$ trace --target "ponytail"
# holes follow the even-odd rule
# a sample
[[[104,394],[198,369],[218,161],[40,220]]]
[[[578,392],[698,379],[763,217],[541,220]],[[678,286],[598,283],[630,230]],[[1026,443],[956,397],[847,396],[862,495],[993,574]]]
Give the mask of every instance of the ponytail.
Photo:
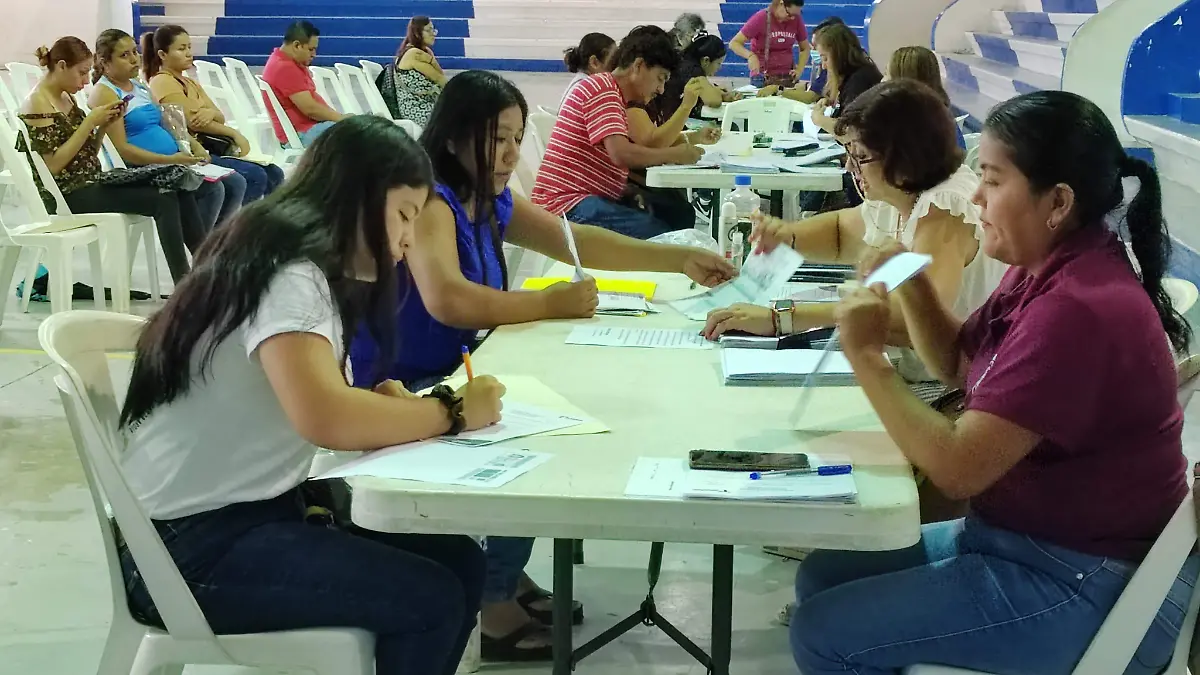
[[[161,59],[155,50],[154,37],[154,32],[147,32],[142,35],[141,40],[142,63],[143,75],[147,82],[156,75],[161,68]]]
[[[578,47],[570,47],[564,51],[564,63],[570,73],[577,73],[585,67]]]
[[[1184,351],[1188,346],[1192,332],[1190,327],[1174,306],[1162,283],[1170,256],[1171,241],[1162,210],[1160,181],[1154,168],[1142,160],[1123,154],[1119,165],[1120,177],[1136,177],[1140,185],[1126,212],[1125,217],[1131,247],[1140,269],[1142,285],[1154,304],[1168,338],[1176,351]],[[1118,181],[1117,191],[1121,189]]]

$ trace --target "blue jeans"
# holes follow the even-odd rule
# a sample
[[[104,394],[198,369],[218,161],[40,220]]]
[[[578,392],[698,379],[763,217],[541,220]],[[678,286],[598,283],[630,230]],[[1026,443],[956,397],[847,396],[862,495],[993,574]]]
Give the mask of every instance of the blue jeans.
[[[482,593],[484,561],[480,546],[465,536],[385,534],[353,528],[339,529],[304,522],[300,493],[295,489],[271,500],[238,504],[174,520],[153,522],[215,633],[237,634],[325,627],[357,627],[376,634],[376,671],[380,675],[451,675],[455,671],[474,626]],[[121,560],[131,610],[145,622],[161,626],[161,620],[127,549],[122,545]]]
[[[323,121],[318,123],[306,131],[299,134],[299,137],[303,146],[306,147],[310,146],[316,139],[320,135],[329,128],[336,123],[332,121]]]
[[[483,602],[487,603],[507,601],[515,598],[519,580],[530,559],[535,542],[535,538],[513,537],[487,537],[485,554],[487,570],[483,592]]]
[[[691,219],[672,216],[673,222],[667,222],[647,212],[619,204],[606,198],[597,196],[588,196],[566,213],[567,218],[573,222],[597,226],[621,234],[638,239],[646,240],[665,233],[694,226],[695,216],[691,206],[684,200]]]
[[[223,177],[220,181],[204,181],[195,192],[196,203],[200,213],[201,220],[208,231],[214,230],[215,226],[226,221],[241,205],[247,186],[245,179],[236,172]]]
[[[921,542],[907,549],[887,552],[815,551],[801,564],[796,581],[797,604],[790,628],[793,654],[802,675],[846,674],[865,675],[899,675],[904,667],[918,663],[939,664],[994,673],[1066,675],[1072,671],[1137,567],[1134,563],[1079,553],[990,526],[970,517],[964,520],[924,525]],[[1169,662],[1200,565],[1195,555],[1188,560],[1127,670],[1127,675],[1148,675],[1159,672]]]
[[[236,171],[244,180],[246,185],[242,205],[258,200],[274,191],[284,181],[284,174],[281,168],[272,164],[263,166],[257,163],[230,157],[213,157],[212,163]]]

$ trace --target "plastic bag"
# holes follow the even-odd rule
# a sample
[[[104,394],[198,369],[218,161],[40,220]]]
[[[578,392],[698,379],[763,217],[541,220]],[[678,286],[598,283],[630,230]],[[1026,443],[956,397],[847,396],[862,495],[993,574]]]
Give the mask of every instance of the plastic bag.
[[[673,245],[688,246],[706,249],[714,253],[719,253],[717,241],[710,235],[694,228],[688,228],[665,233],[654,237],[648,240],[649,242]]]

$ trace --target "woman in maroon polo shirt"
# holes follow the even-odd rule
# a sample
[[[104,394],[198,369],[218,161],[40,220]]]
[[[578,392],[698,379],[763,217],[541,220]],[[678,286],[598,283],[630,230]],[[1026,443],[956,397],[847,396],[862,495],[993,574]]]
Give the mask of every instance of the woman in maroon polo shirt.
[[[974,200],[982,207],[985,253],[1013,266],[991,298],[964,323],[948,312],[923,274],[896,291],[915,347],[932,374],[967,391],[965,413],[953,422],[920,402],[882,356],[891,308],[881,289],[861,290],[838,307],[844,352],[887,431],[907,457],[949,496],[971,499],[972,514],[962,520],[923,526],[921,542],[907,550],[878,553],[819,551],[804,561],[797,576],[797,609],[791,623],[793,653],[802,673],[898,674],[912,663],[933,663],[998,673],[1070,674],[1129,579],[1182,500],[1187,489],[1173,351],[1187,348],[1191,332],[1161,286],[1170,243],[1162,215],[1158,178],[1150,165],[1126,155],[1106,115],[1093,103],[1069,92],[1043,91],[1014,98],[990,112],[980,146],[983,180]],[[1157,674],[1169,661],[1198,568],[1194,556],[1185,566],[1125,674]],[[1123,177],[1136,177],[1141,184],[1119,229],[1138,261],[1140,279],[1118,234],[1106,228],[1105,217],[1121,205]],[[875,264],[897,251],[882,252]]]

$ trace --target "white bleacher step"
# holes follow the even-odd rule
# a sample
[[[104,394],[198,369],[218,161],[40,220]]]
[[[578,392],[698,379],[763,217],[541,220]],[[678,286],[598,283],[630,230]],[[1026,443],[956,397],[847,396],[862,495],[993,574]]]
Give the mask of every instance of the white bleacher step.
[[[987,96],[998,101],[1006,100],[1016,95],[1041,90],[1061,90],[1061,76],[1052,76],[997,62],[974,55],[951,53],[939,53],[938,57],[942,60],[948,80],[981,92]]]
[[[195,40],[197,36],[210,36],[216,33],[216,18],[207,16],[144,15],[140,18],[142,26],[147,29],[157,28],[159,26],[172,24],[182,26],[191,36],[194,50],[195,46]]]
[[[976,90],[968,89],[960,85],[950,82],[945,82],[945,89],[951,100],[952,106],[957,110],[957,114],[967,114],[972,118],[968,122],[968,126],[973,129],[981,127],[991,109],[1001,102]]]
[[[993,10],[992,14],[995,31],[1001,34],[1069,41],[1086,21],[1096,15],[1088,13],[1034,12],[1006,10]]]
[[[157,2],[142,3],[145,5],[157,5],[165,8],[164,14],[169,17],[182,16],[196,17],[203,16],[215,18],[225,16],[225,0],[161,0]],[[143,19],[152,16],[142,12]]]
[[[1200,125],[1187,123],[1170,116],[1125,116],[1124,121],[1126,128],[1135,139],[1148,145],[1154,150],[1155,167],[1161,182],[1163,214],[1172,235],[1194,250],[1200,249],[1200,229],[1195,227],[1195,214],[1200,212]]]
[[[599,22],[629,20],[634,16],[633,25],[652,23],[672,22],[680,13],[689,12],[698,13],[708,24],[719,24],[722,18],[719,5],[715,3],[708,7],[675,0],[649,5],[628,1],[617,3],[601,0],[527,0],[474,0],[474,19],[479,20],[514,19],[537,20],[553,17],[575,20],[584,15]]]
[[[574,20],[543,16],[537,19],[487,18],[477,18],[469,19],[470,40],[516,38],[534,35],[553,35],[555,40],[577,43],[584,35],[594,32],[603,33],[618,40],[636,26],[651,24],[657,25],[668,31],[673,25],[674,17],[662,19],[646,18],[654,12],[639,12],[636,18],[603,21],[583,20]],[[709,32],[716,35],[717,29],[715,24],[709,22]]]
[[[979,32],[968,32],[967,37],[974,47],[977,55],[993,61],[1022,68],[1045,75],[1057,77],[1061,75],[1068,43],[1056,40]]]

